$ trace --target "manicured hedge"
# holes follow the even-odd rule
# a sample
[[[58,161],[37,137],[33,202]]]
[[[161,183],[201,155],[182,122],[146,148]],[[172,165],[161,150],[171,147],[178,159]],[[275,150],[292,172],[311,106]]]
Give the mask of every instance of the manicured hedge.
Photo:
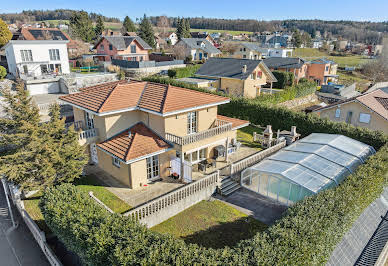
[[[273,86],[276,88],[283,89],[287,87],[288,86],[293,86],[295,77],[293,73],[291,72],[280,71],[274,70],[276,71],[272,71],[273,75],[276,77],[277,81],[278,82],[273,83]]]
[[[299,202],[288,209],[287,213],[276,223],[266,231],[257,234],[252,239],[241,241],[235,248],[213,249],[202,248],[194,244],[186,244],[181,240],[175,240],[171,236],[158,234],[149,230],[125,217],[121,217],[116,214],[111,214],[99,206],[86,195],[73,186],[67,184],[46,190],[40,205],[46,222],[54,234],[71,250],[78,254],[83,262],[87,265],[267,265],[323,265],[328,259],[332,251],[363,210],[381,194],[383,187],[387,185],[388,157],[388,144],[378,151],[376,155],[372,156],[340,185]]]
[[[355,127],[346,123],[340,123],[321,118],[314,114],[306,114],[302,112],[296,112],[283,107],[278,107],[260,103],[255,99],[246,99],[240,98],[238,99],[231,99],[230,103],[218,107],[218,111],[222,115],[234,117],[247,120],[254,124],[261,125],[272,125],[274,130],[281,129],[290,130],[291,126],[296,126],[298,132],[305,136],[314,132],[338,134],[341,134],[368,144],[378,149],[388,142],[388,136],[380,131],[373,131],[367,128]]]

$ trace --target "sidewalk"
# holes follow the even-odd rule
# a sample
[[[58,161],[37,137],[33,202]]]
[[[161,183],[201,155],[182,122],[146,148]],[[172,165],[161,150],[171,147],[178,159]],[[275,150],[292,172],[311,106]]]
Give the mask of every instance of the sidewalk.
[[[46,259],[45,256],[38,245],[27,227],[23,221],[15,207],[13,210],[14,217],[19,225],[16,229],[7,234],[7,230],[12,227],[12,222],[8,210],[7,203],[2,185],[0,181],[0,260],[1,258],[0,264],[9,266],[20,265],[43,266],[50,265]]]

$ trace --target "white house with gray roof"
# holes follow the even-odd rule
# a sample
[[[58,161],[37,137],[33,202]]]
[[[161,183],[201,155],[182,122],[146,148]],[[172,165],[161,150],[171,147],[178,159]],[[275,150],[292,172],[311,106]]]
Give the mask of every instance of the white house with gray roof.
[[[185,48],[185,57],[187,57],[191,56],[192,60],[196,61],[207,60],[208,58],[215,57],[219,56],[222,52],[216,48],[213,44],[206,39],[196,38],[183,38],[175,45],[178,47],[180,46]]]

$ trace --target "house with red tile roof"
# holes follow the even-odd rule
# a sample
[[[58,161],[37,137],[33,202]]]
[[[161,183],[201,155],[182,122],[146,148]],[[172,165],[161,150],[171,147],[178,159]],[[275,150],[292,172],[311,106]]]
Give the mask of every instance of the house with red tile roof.
[[[375,91],[358,96],[323,107],[314,110],[314,112],[322,117],[326,117],[334,121],[341,122],[345,122],[356,126],[368,128],[372,130],[380,130],[388,134],[388,94],[381,90],[375,90]]]
[[[61,100],[73,106],[75,128],[79,130],[80,143],[85,144],[90,152],[91,161],[104,171],[129,188],[136,189],[156,180],[177,177],[183,182],[190,182],[193,169],[198,169],[198,163],[222,156],[227,160],[228,153],[232,153],[236,150],[237,142],[237,129],[249,125],[248,121],[218,115],[217,110],[219,105],[229,103],[229,98],[174,86],[149,82],[133,81],[115,81],[81,89],[78,93],[71,94],[61,97]]]

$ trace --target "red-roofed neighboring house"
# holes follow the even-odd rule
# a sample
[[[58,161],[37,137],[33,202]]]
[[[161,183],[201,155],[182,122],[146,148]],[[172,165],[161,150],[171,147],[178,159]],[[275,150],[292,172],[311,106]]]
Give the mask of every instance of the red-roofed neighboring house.
[[[181,179],[190,182],[192,178],[192,172],[202,162],[221,155],[218,151],[222,150],[232,153],[237,149],[237,129],[248,125],[249,121],[217,115],[218,106],[230,102],[228,98],[164,84],[141,81],[115,81],[81,89],[79,93],[72,94],[60,97],[62,101],[73,106],[75,126],[79,130],[80,138],[80,143],[89,145],[91,158],[101,169],[125,185],[133,189],[139,188],[158,179],[167,179],[179,175]]]
[[[358,96],[323,107],[314,110],[314,112],[318,114],[322,117],[326,117],[334,121],[341,122],[345,122],[356,126],[368,128],[372,130],[380,130],[387,134],[388,134],[388,94],[381,90],[375,90],[375,91]]]
[[[139,37],[135,36],[103,36],[97,43],[94,47],[97,51],[96,57],[97,57],[99,61],[111,61],[112,59],[116,59],[132,61],[149,61],[148,51],[153,49],[144,40]]]

